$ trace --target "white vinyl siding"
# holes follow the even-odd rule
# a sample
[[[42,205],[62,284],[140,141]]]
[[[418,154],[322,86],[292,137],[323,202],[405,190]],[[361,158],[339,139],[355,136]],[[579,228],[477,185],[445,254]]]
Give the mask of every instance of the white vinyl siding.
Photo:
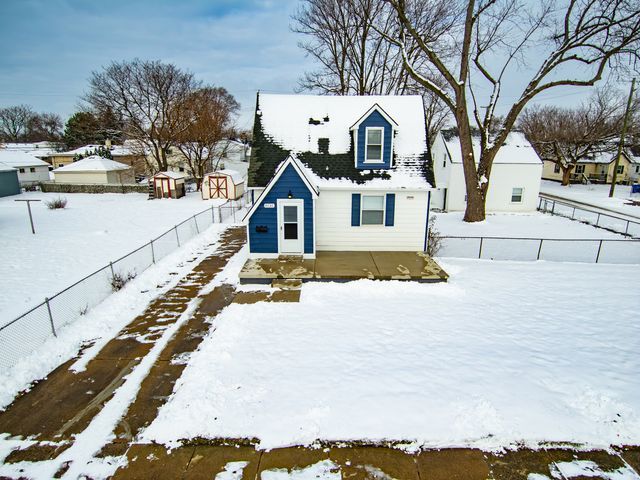
[[[380,195],[393,192],[375,191],[368,191],[326,190],[322,189],[316,203],[316,250],[347,251],[351,250],[370,251],[422,251],[424,247],[424,239],[426,220],[426,212],[428,192],[424,191],[413,192],[409,191],[395,192],[394,227],[390,228],[383,225],[368,225],[364,228],[351,226],[351,215],[352,193],[360,193],[363,197]]]
[[[365,143],[365,163],[383,163],[384,128],[380,127],[367,127],[365,132],[366,136]]]

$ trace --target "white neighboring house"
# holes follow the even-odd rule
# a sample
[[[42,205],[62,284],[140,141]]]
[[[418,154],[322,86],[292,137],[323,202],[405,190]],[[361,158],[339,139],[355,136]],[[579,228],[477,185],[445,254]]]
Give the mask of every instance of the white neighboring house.
[[[486,205],[486,212],[527,212],[536,210],[540,188],[543,163],[522,132],[511,132],[493,162]],[[443,130],[437,136],[431,149],[435,180],[439,193],[433,195],[431,207],[449,212],[454,211],[464,211],[466,207],[466,191],[460,147],[458,134],[451,130]],[[472,136],[475,159],[479,159],[480,153],[479,136]]]
[[[0,162],[14,168],[18,171],[18,178],[21,186],[29,186],[50,180],[49,171],[49,165],[46,161],[41,160],[30,154],[17,150],[6,150],[2,149],[0,152]]]
[[[128,165],[95,155],[86,158],[62,167],[53,170],[55,183],[68,184],[135,184],[133,168]]]

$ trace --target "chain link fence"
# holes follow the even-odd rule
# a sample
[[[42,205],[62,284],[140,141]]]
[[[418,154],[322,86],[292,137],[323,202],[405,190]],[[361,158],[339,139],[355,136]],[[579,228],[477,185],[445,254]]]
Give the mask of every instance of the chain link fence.
[[[217,223],[234,223],[242,219],[240,210],[249,206],[250,195],[246,193],[240,199],[227,202],[221,206],[211,207],[188,218],[144,245],[121,257],[62,290],[13,320],[0,326],[0,368],[7,368],[13,365],[22,357],[34,351],[49,338],[57,335],[61,328],[74,322],[117,290],[129,279],[133,278],[196,236],[210,226]]]
[[[438,252],[437,257],[449,257],[500,260],[529,261],[542,260],[560,262],[605,263],[622,264],[640,264],[640,240],[634,239],[555,239],[533,238],[485,237],[441,236],[441,246]]]
[[[640,223],[623,217],[577,206],[540,195],[539,200],[538,210],[544,213],[560,216],[585,223],[617,233],[637,238],[640,238]]]

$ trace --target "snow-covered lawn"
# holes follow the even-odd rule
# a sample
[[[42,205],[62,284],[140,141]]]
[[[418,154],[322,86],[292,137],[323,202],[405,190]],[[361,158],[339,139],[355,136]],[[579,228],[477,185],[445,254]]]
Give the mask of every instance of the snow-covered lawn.
[[[441,263],[451,276],[448,284],[430,284],[372,281],[304,284],[300,303],[232,304],[213,320],[211,332],[191,358],[170,399],[142,437],[167,444],[194,437],[258,437],[263,448],[309,443],[317,439],[396,439],[428,446],[477,446],[490,448],[522,442],[531,446],[543,442],[577,442],[593,446],[640,443],[640,323],[637,316],[640,287],[637,281],[637,267],[541,262],[500,262],[449,259]]]
[[[0,306],[0,325],[10,320],[58,291],[108,263],[139,247],[183,220],[211,206],[221,204],[222,200],[203,201],[198,193],[192,193],[178,200],[171,199],[148,201],[146,194],[59,194],[31,192],[0,199]],[[39,199],[43,201],[32,204],[36,235],[31,234],[26,205],[15,199]],[[49,210],[44,202],[59,196],[65,197],[68,201],[66,209]]]
[[[450,213],[434,213],[437,229],[443,236],[475,236],[498,237],[533,238],[596,239],[609,238],[622,240],[623,236],[576,221],[571,220],[567,218],[539,212],[523,213],[488,213],[484,222],[467,223],[463,221],[464,212],[454,212]]]
[[[622,213],[640,217],[640,207],[626,204],[631,196],[631,187],[627,185],[618,185],[616,186],[613,198],[609,198],[610,185],[598,184],[585,185],[579,184],[572,184],[564,187],[560,183],[547,180],[542,180],[541,185],[541,193],[547,193],[605,208]]]

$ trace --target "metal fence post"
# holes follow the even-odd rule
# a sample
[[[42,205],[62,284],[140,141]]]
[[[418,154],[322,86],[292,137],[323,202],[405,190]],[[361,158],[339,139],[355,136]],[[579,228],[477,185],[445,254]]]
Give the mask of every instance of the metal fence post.
[[[215,222],[215,213],[214,208],[215,207],[211,206],[211,212],[212,220],[212,224],[216,223]]]
[[[199,234],[200,233],[196,217],[195,216],[194,214],[193,219],[195,224],[196,230],[196,232]]]
[[[572,221],[574,219],[575,215],[576,208],[574,207],[573,206],[572,218],[571,216]]]
[[[49,299],[45,296],[45,301],[47,308],[49,318],[52,331],[54,337],[57,337],[57,335],[54,324],[52,313],[50,306]]]
[[[222,223],[223,219],[222,221],[222,206],[220,206],[218,207],[219,219],[219,223]]]
[[[627,219],[625,231],[625,235],[627,235],[628,234],[629,222]]]
[[[233,206],[232,204],[231,209],[232,207],[233,220],[234,224],[236,221],[236,211],[234,207]]]
[[[483,238],[485,237],[481,237],[480,239],[479,250],[478,259],[481,259],[483,244]]]
[[[177,227],[177,226],[178,225],[174,226],[175,234],[176,234],[177,244],[179,248],[180,246],[180,241],[178,232]]]
[[[598,226],[599,225],[600,213],[598,213],[597,216],[597,218],[595,226]]]
[[[540,260],[541,251],[543,243],[543,239],[540,239],[539,247],[538,249],[537,256],[537,260]]]
[[[595,263],[598,263],[601,251],[602,243],[603,245],[603,241],[602,238],[599,242],[599,245],[597,254],[596,258]]]
[[[554,214],[555,206],[555,200],[553,200],[552,203],[551,214]]]
[[[152,264],[153,262],[155,265],[156,260],[155,259],[155,253],[153,244],[153,240],[152,239],[149,243],[151,247],[152,260]]]
[[[112,278],[115,278],[115,274],[113,264],[112,262],[109,262],[109,264],[111,272]]]

